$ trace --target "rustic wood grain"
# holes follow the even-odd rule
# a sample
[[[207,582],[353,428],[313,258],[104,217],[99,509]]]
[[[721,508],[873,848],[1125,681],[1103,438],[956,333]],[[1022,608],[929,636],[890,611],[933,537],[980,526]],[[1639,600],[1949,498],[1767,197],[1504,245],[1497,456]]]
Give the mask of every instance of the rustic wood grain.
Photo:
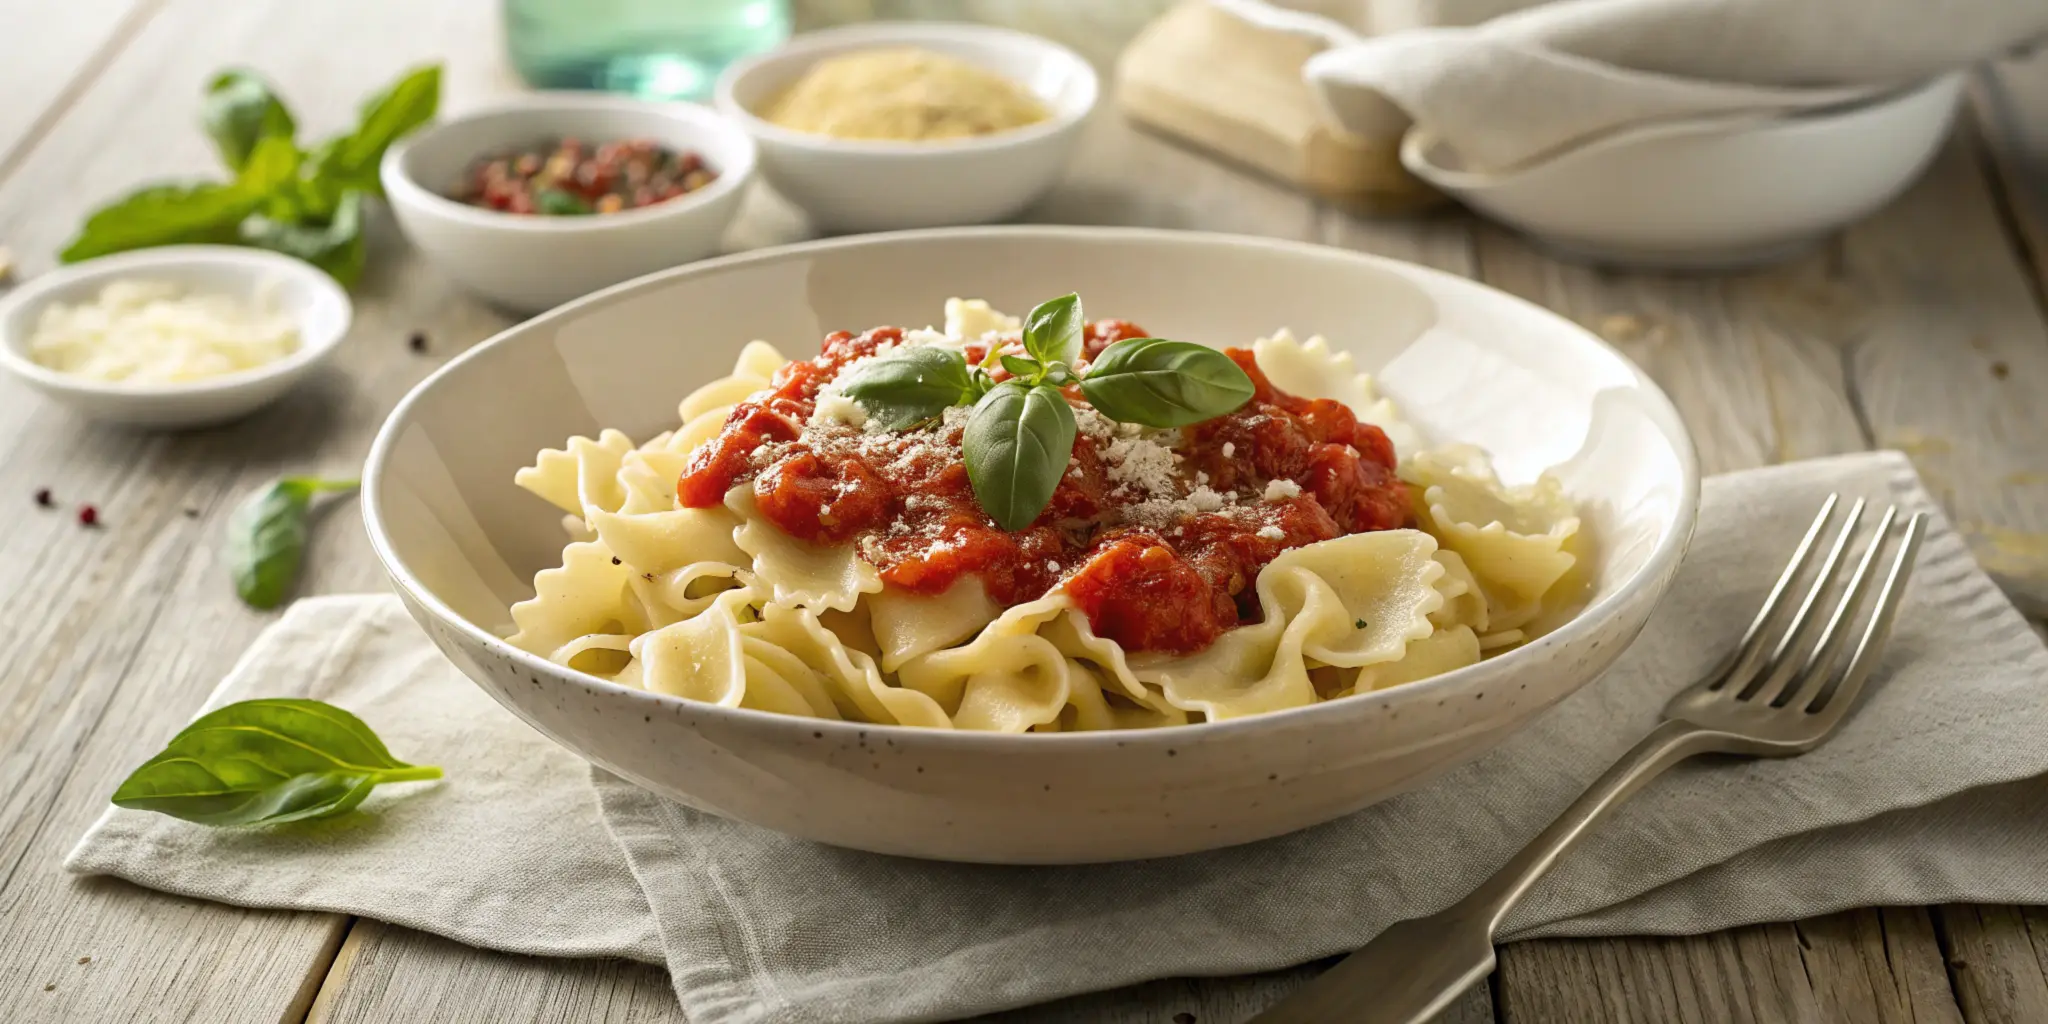
[[[333,364],[282,404],[231,428],[153,436],[92,425],[8,382],[0,385],[0,490],[7,508],[0,550],[0,774],[10,781],[0,797],[0,995],[9,1021],[157,1020],[274,1021],[303,1012],[340,939],[344,917],[248,911],[150,893],[119,882],[69,878],[58,865],[122,776],[179,727],[268,618],[239,606],[218,564],[225,513],[239,495],[283,471],[352,476],[384,411],[436,363],[406,351],[404,330],[425,324],[443,356],[502,326],[413,259],[381,222],[365,304]],[[169,5],[150,19],[0,185],[0,231],[30,271],[42,269],[91,205],[154,174],[206,171],[212,158],[194,123],[197,94],[218,66],[249,63],[272,75],[311,131],[333,131],[348,121],[363,94],[434,51],[434,38],[490,37],[489,7],[449,3],[434,11],[401,0],[343,5],[224,5],[197,0]],[[331,513],[310,555],[305,590],[364,590],[383,585],[351,501]],[[89,530],[75,524],[76,507],[96,504],[103,526]],[[357,30],[381,41],[371,49],[334,45]],[[38,511],[29,497],[46,486],[61,508]],[[148,159],[106,159],[110,151]],[[467,87],[459,69],[451,91]]]
[[[1506,946],[1500,981],[1502,1022],[1656,1022],[1774,1024],[1833,1020],[1866,1024],[1931,1024],[1961,1021],[1926,909],[1859,910],[1791,924],[1772,924],[1689,938],[1564,940]]]
[[[1963,1018],[1971,1024],[2016,1024],[2048,1020],[2048,909],[1981,906],[1948,906],[1935,909],[1952,982],[1960,1002]]]
[[[1976,135],[1967,124],[1922,182],[1884,212],[1845,231],[1833,299],[1841,312],[1833,327],[1859,408],[1877,445],[1906,451],[1985,567],[2023,609],[2038,616],[2048,614],[2048,449],[2039,442],[2048,432],[2048,333],[2030,269],[2017,255],[2000,217]]]
[[[69,109],[72,101],[115,56],[158,6],[157,0],[82,0],[66,4],[63,17],[47,17],[47,0],[0,0],[0,31],[14,39],[0,64],[0,145],[0,180],[28,148]]]

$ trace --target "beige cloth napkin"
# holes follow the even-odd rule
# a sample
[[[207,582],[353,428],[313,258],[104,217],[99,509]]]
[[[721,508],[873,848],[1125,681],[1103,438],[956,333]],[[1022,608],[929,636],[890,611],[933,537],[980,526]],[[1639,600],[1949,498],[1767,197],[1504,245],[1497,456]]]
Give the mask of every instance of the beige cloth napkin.
[[[1309,32],[1332,46],[1311,59],[1303,72],[1339,122],[1357,135],[1393,140],[1412,122],[1428,127],[1471,170],[1510,169],[1616,128],[1677,117],[1814,109],[1894,89],[2006,53],[2048,34],[2048,3],[2038,0],[1565,0],[1372,0],[1343,21],[1317,26],[1289,16],[1302,0],[1212,0],[1256,25]],[[1471,19],[1505,11],[1473,26]]]
[[[247,905],[343,911],[392,921],[487,947],[537,954],[621,956],[666,964],[692,1022],[940,1020],[1175,975],[1236,975],[1282,967],[1358,947],[1391,922],[1450,904],[1516,850],[1657,719],[1658,708],[1734,641],[1824,493],[1834,490],[1933,509],[1903,456],[1881,452],[1709,479],[1693,552],[1639,643],[1610,672],[1489,754],[1424,788],[1316,829],[1236,849],[1159,861],[1083,868],[1003,868],[908,861],[817,846],[693,811],[596,772],[594,800],[584,763],[526,729],[441,660],[390,597],[343,597],[301,601],[259,641],[211,701],[305,693],[356,709],[404,759],[445,765],[445,781],[379,791],[358,815],[319,827],[221,832],[146,813],[110,810],[77,845],[66,866],[178,893]],[[1510,919],[1508,936],[1691,933],[1875,904],[2048,900],[2048,652],[1937,516],[1874,689],[1831,745],[1790,762],[1704,761],[1682,766],[1635,798],[1577,848]],[[1086,998],[1061,1004],[1059,1019],[1088,1019]]]

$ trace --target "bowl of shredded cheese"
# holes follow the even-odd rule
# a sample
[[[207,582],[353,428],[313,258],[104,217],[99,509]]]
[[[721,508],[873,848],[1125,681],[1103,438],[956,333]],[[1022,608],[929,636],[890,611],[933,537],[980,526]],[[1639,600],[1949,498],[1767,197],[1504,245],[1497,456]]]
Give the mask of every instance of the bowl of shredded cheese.
[[[259,250],[219,246],[173,246],[88,260],[35,278],[0,300],[0,366],[33,388],[91,418],[136,426],[166,428],[201,426],[241,417],[281,396],[336,348],[350,323],[350,303],[344,291],[322,271],[297,259]]]
[[[729,66],[718,83],[716,104],[755,137],[762,171],[771,186],[807,213],[816,228],[832,233],[986,223],[1018,214],[1058,180],[1100,91],[1096,72],[1073,51],[1037,36],[993,26],[908,22],[864,24],[805,34],[785,46]]]

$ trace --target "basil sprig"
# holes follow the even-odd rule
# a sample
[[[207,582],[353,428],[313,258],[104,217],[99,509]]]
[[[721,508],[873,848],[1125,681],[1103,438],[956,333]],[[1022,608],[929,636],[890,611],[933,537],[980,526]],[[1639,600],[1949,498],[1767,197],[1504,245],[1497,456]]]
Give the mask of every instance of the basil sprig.
[[[357,807],[378,784],[437,779],[443,775],[439,767],[411,765],[394,757],[378,736],[354,714],[320,701],[301,699],[260,699],[233,703],[201,716],[173,738],[163,751],[136,769],[112,794],[112,803],[126,808],[154,811],[202,824],[221,826],[281,823],[335,816]]]
[[[226,560],[238,594],[250,606],[267,611],[283,602],[298,574],[309,537],[308,516],[313,496],[319,492],[350,490],[358,486],[356,481],[290,477],[281,479],[250,495],[229,515]]]
[[[1159,428],[1185,427],[1219,414],[1210,410],[1234,410],[1251,398],[1255,390],[1249,378],[1236,363],[1212,349],[1197,344],[1154,338],[1130,339],[1107,347],[1079,381],[1080,389],[1089,402],[1114,420]]]
[[[1026,528],[1048,504],[1068,464],[1078,427],[1071,407],[1058,388],[1046,383],[1029,384],[1019,378],[997,384],[977,402],[963,434],[963,456],[971,485],[984,510],[1007,531]]]
[[[362,106],[357,127],[303,151],[295,140],[296,122],[287,108],[258,75],[241,69],[223,72],[210,83],[201,108],[201,122],[234,181],[148,186],[93,213],[59,256],[66,263],[127,250],[182,243],[240,244],[284,253],[312,262],[346,286],[359,278],[365,259],[362,198],[381,195],[377,166],[386,148],[399,137],[431,119],[438,107],[440,68],[432,65],[413,70]]]
[[[840,388],[841,393],[861,405],[868,415],[886,430],[902,430],[939,416],[946,408],[966,403],[979,395],[973,390],[975,381],[959,352],[919,345],[900,349],[862,365]]]
[[[1077,426],[1062,387],[1076,383],[1095,410],[1111,420],[1162,428],[1186,426],[1234,411],[1252,397],[1255,388],[1246,373],[1230,358],[1203,345],[1152,338],[1130,339],[1110,345],[1083,373],[1072,368],[1084,351],[1085,320],[1079,296],[1071,294],[1037,305],[1023,321],[1022,340],[1026,355],[1000,354],[993,346],[980,365],[970,367],[958,350],[929,346],[903,347],[863,364],[839,390],[886,430],[902,430],[933,420],[949,407],[973,404],[963,438],[963,460],[978,501],[997,525],[1012,531],[1028,527],[1047,506],[1071,457]],[[987,371],[999,364],[1012,378],[995,384]]]

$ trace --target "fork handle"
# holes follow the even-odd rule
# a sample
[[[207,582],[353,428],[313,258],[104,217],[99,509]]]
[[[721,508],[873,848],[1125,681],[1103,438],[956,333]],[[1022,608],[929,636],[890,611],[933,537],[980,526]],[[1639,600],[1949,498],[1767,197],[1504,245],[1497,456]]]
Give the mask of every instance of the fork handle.
[[[1485,977],[1494,965],[1492,938],[1502,919],[1570,846],[1611,809],[1674,764],[1698,754],[1726,749],[1727,735],[1679,721],[1665,721],[1637,743],[1539,835],[1469,896],[1438,914],[1399,923],[1256,1018],[1251,1024],[1284,1024],[1288,1022],[1356,1021],[1380,1024],[1420,1024],[1450,1004],[1467,987]]]

